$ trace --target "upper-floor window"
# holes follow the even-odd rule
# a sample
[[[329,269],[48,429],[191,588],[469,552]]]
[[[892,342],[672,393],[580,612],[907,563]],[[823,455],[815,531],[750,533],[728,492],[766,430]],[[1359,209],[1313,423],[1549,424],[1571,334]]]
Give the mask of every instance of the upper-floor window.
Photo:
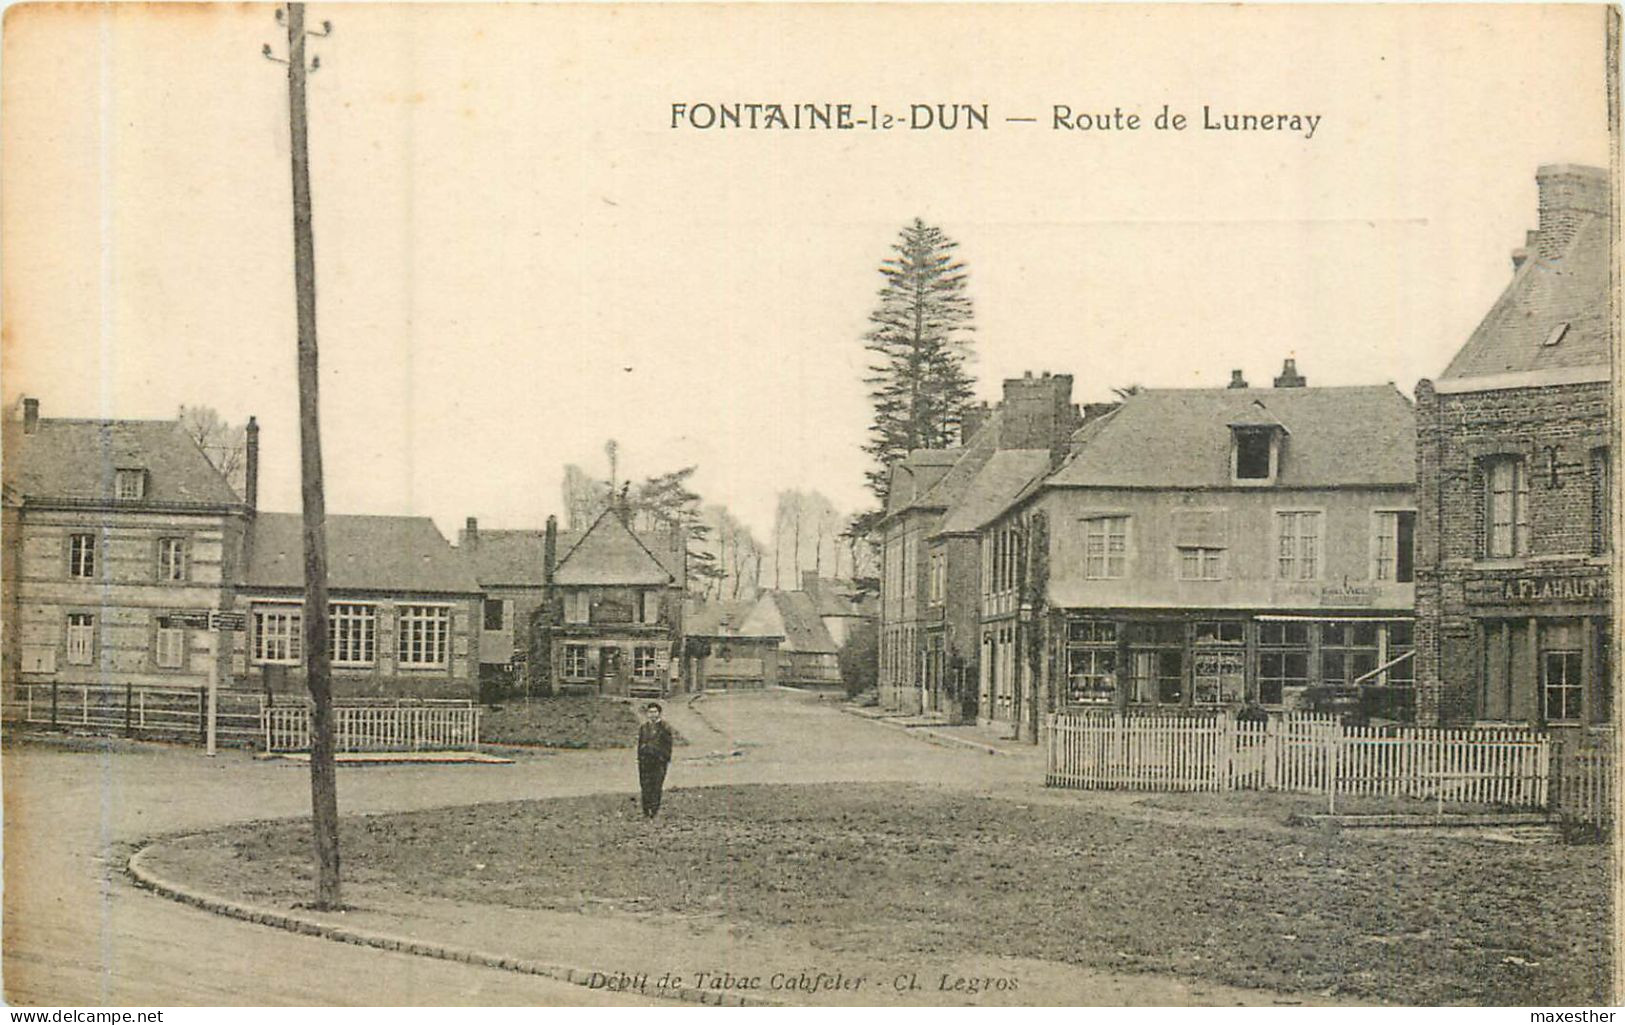
[[[945,601],[946,581],[946,552],[940,550],[931,552],[928,598],[930,604],[935,605],[941,604]]]
[[[398,662],[402,667],[442,667],[447,663],[449,652],[450,610],[447,606],[424,605],[404,605],[399,607],[397,618]]]
[[[1089,579],[1117,579],[1125,576],[1128,545],[1129,516],[1100,516],[1084,520],[1084,576]]]
[[[1373,563],[1372,575],[1374,580],[1407,583],[1414,581],[1414,531],[1416,514],[1413,510],[1376,511],[1373,516]]]
[[[591,602],[590,595],[586,590],[568,590],[564,595],[564,618],[566,623],[575,624],[584,624],[589,622]]]
[[[95,578],[96,548],[96,538],[94,534],[84,533],[76,533],[69,536],[69,577],[89,580]]]
[[[1492,558],[1509,558],[1527,554],[1529,550],[1528,485],[1527,467],[1523,458],[1515,456],[1497,456],[1486,460],[1483,466],[1485,485],[1485,556]]]
[[[1276,471],[1277,433],[1275,428],[1261,427],[1233,427],[1232,431],[1233,475],[1236,480],[1253,481],[1268,481],[1274,479]]]
[[[1221,580],[1224,549],[1215,547],[1181,546],[1179,550],[1179,579],[1184,580]]]
[[[114,489],[115,498],[122,499],[139,499],[144,497],[146,488],[146,470],[140,469],[120,468],[115,470]]]
[[[179,582],[186,580],[186,540],[182,537],[163,537],[158,539],[158,579],[162,582]]]
[[[647,590],[642,593],[642,623],[647,624],[657,624],[660,618],[661,594],[659,590]]]
[[[1315,580],[1320,575],[1321,515],[1320,511],[1278,511],[1276,515],[1277,537],[1277,578],[1283,580]]]
[[[483,603],[482,629],[489,631],[499,631],[504,629],[505,623],[505,605],[504,600],[495,598],[486,598]]]
[[[1609,448],[1601,447],[1590,450],[1590,478],[1592,494],[1591,507],[1591,554],[1604,554],[1612,549],[1612,479]]]

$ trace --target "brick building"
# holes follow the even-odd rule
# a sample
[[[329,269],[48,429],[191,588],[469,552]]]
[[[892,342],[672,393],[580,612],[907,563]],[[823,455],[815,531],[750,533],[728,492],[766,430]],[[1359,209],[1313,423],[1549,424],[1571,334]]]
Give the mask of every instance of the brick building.
[[[882,564],[879,631],[880,656],[879,693],[882,706],[907,711],[922,711],[956,717],[976,715],[978,609],[975,598],[980,556],[977,540],[952,513],[966,503],[976,510],[987,505],[989,489],[1000,491],[1011,467],[1007,457],[983,475],[996,453],[1024,452],[1049,464],[1065,454],[1068,436],[1082,423],[1083,412],[1071,402],[1072,376],[1030,373],[1004,381],[1001,403],[971,409],[961,425],[965,444],[953,449],[916,451],[893,466],[884,517],[878,525]]]
[[[1574,726],[1609,722],[1613,697],[1613,567],[1615,558],[1613,445],[1618,432],[1611,379],[1617,312],[1610,307],[1610,269],[1614,263],[1609,174],[1601,169],[1559,164],[1538,169],[1539,225],[1513,255],[1513,279],[1436,383],[1424,379],[1417,388],[1419,502],[1417,606],[1418,704],[1423,721],[1441,724],[1481,722]]]

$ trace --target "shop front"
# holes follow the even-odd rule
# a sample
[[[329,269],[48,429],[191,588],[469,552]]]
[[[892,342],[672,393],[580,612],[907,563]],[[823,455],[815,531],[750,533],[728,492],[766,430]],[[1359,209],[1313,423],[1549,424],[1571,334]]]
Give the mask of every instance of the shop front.
[[[1551,727],[1577,727],[1608,724],[1611,720],[1613,695],[1608,578],[1602,566],[1539,574],[1523,572],[1479,575],[1467,581],[1465,590],[1474,651],[1474,705],[1478,722],[1519,723]]]

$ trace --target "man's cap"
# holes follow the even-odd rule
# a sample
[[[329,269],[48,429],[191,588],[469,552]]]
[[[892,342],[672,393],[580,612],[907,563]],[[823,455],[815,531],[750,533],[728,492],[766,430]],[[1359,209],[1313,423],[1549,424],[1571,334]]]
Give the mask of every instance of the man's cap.
[[[656,702],[650,702],[645,706],[645,710],[663,711],[662,706]]]

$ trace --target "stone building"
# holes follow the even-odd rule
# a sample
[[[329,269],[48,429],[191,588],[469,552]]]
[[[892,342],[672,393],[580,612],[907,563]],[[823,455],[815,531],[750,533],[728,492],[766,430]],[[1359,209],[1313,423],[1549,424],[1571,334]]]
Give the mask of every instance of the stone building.
[[[1276,710],[1338,705],[1404,719],[1410,706],[1413,601],[1414,421],[1410,402],[1392,386],[1310,388],[1289,360],[1274,388],[1249,388],[1238,373],[1229,389],[1144,389],[1077,431],[1065,463],[1023,486],[1009,478],[1013,501],[979,516],[981,543],[981,718],[1036,739],[1046,713],[1071,706],[1161,710],[1238,708],[1251,702]]]
[[[229,609],[245,530],[254,509],[252,474],[247,496],[239,497],[177,421],[44,419],[34,398],[22,400],[20,421],[7,423],[5,456],[6,562],[7,680],[22,683],[114,684],[154,687],[205,687],[212,668],[224,669],[225,652],[216,652],[207,628],[193,624],[210,610]],[[257,427],[250,421],[248,437],[250,464],[257,458]]]
[[[1562,727],[1609,722],[1614,698],[1613,571],[1616,549],[1613,448],[1618,432],[1611,378],[1618,312],[1610,306],[1610,270],[1616,262],[1610,213],[1611,183],[1604,169],[1559,164],[1538,169],[1538,225],[1514,254],[1512,280],[1438,380],[1417,387],[1419,501],[1417,607],[1418,706],[1422,720],[1436,724],[1509,723]]]

